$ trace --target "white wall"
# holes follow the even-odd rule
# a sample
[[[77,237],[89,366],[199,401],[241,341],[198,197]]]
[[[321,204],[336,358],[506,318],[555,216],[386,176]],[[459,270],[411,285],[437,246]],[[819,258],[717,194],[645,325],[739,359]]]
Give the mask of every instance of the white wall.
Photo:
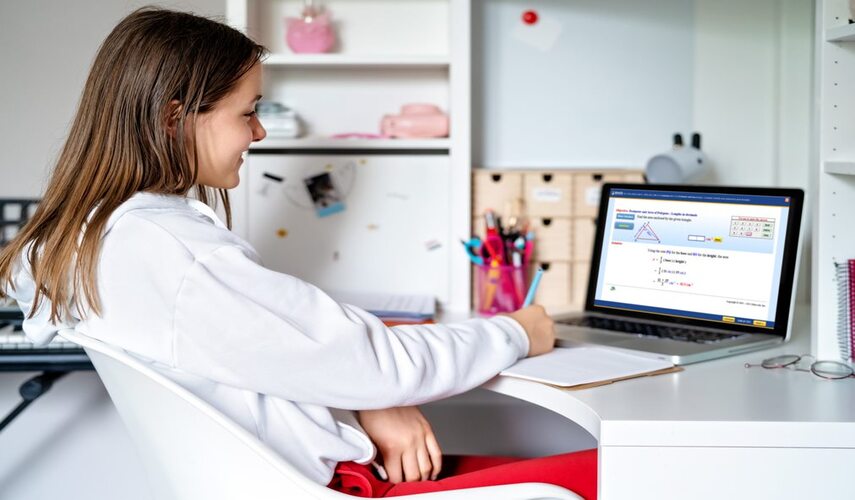
[[[493,0],[474,3],[473,63],[474,95],[474,166],[490,168],[540,168],[643,167],[649,157],[669,147],[672,132],[700,131],[714,171],[707,181],[725,184],[758,185],[784,185],[807,187],[811,108],[813,5],[812,0],[648,0],[640,3],[626,0],[544,0],[535,4],[519,0]],[[543,21],[561,25],[561,33],[547,52],[518,41],[512,33],[521,26],[520,13],[534,7]]]
[[[78,102],[91,62],[101,42],[120,19],[136,8],[146,5],[160,5],[198,13],[207,16],[225,16],[225,0],[186,0],[167,2],[136,0],[44,0],[4,1],[0,5],[0,125],[0,196],[38,197],[42,191],[53,163],[57,157]]]
[[[545,0],[534,3],[517,0],[474,1],[473,65],[474,93],[474,165],[495,168],[575,167],[584,168],[641,166],[654,153],[670,144],[672,132],[691,130],[692,120],[694,4],[692,0]],[[524,42],[515,33],[547,29],[551,26],[561,31],[548,49]],[[533,7],[541,18],[534,27],[526,27],[521,20],[522,12]]]

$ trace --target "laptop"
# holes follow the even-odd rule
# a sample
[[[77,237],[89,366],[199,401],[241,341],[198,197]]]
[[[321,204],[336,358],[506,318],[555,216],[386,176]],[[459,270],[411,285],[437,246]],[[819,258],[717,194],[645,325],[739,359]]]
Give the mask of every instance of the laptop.
[[[764,348],[790,339],[804,193],[799,189],[669,185],[603,184],[584,312],[555,317],[558,345],[601,344],[682,365]]]

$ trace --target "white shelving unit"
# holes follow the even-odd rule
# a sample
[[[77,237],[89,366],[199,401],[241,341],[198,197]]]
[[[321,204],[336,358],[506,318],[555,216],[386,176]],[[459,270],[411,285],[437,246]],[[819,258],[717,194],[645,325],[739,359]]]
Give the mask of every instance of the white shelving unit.
[[[279,54],[271,55],[264,60],[263,64],[270,67],[315,68],[327,67],[332,68],[346,67],[371,68],[448,68],[450,62],[448,57],[443,55],[434,56],[430,55],[387,55],[383,54],[367,55],[327,54]]]
[[[851,175],[855,175],[855,161],[850,162],[838,161],[827,161],[823,163],[824,167],[824,172],[827,174]]]
[[[846,24],[825,29],[825,40],[829,42],[838,42],[855,41],[855,24]]]
[[[327,54],[294,54],[285,44],[285,17],[299,17],[304,3],[298,0],[227,0],[226,21],[268,48],[270,53],[264,62],[264,99],[281,102],[295,110],[305,127],[303,136],[294,140],[271,137],[252,145],[240,187],[233,192],[233,229],[256,246],[265,262],[282,263],[281,270],[304,278],[323,287],[355,286],[369,274],[348,259],[367,252],[365,245],[377,245],[375,256],[363,265],[377,269],[370,283],[365,283],[367,291],[403,291],[433,293],[447,310],[469,311],[469,264],[457,241],[469,234],[471,150],[470,81],[470,27],[471,5],[469,0],[326,0],[315,2],[331,13],[337,36],[337,47]],[[305,175],[313,168],[335,169],[352,158],[361,183],[371,181],[374,187],[355,186],[345,215],[313,220],[309,213],[289,218],[279,212],[300,211],[293,201]],[[450,118],[450,137],[438,139],[332,139],[335,134],[379,134],[382,115],[399,113],[402,104],[427,103],[438,105]],[[312,271],[290,269],[280,256],[292,252],[306,252],[309,246],[292,238],[314,223],[316,232],[335,231],[343,236],[328,265],[306,258],[293,260],[319,269]],[[407,266],[417,266],[432,279],[402,286],[405,270],[399,269],[403,245],[407,245]],[[429,237],[405,227],[404,219],[407,214],[429,214],[433,231]],[[259,185],[266,181],[253,167],[287,177],[292,186],[269,190]],[[278,232],[293,239],[288,243],[271,235],[277,224],[282,224]],[[356,232],[339,225],[350,220],[362,228]],[[442,191],[435,196],[424,191],[426,185]],[[329,269],[336,269],[342,279],[328,277]],[[416,245],[401,239],[427,238]],[[281,208],[269,196],[282,196]],[[382,230],[396,231],[381,238],[376,237]],[[386,261],[393,269],[376,267]],[[374,210],[389,204],[385,212]],[[369,216],[369,222],[354,219]]]
[[[814,222],[812,322],[813,353],[820,359],[840,359],[837,342],[838,310],[837,284],[835,280],[834,263],[855,259],[855,234],[852,217],[855,212],[855,25],[848,23],[849,14],[846,0],[822,0],[817,3],[817,134],[818,160],[815,168],[816,176],[813,207]]]
[[[268,137],[262,141],[251,145],[251,149],[326,149],[337,150],[348,149],[371,150],[448,150],[452,142],[448,139],[377,139],[343,138],[315,137],[306,137],[293,139],[287,138]]]

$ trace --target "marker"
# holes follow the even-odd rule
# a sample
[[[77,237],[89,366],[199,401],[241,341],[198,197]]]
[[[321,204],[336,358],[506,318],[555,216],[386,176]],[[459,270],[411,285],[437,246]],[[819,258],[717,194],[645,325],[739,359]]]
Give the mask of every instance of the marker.
[[[536,291],[544,271],[543,269],[539,267],[536,272],[529,289],[522,306],[524,308],[532,305]]]

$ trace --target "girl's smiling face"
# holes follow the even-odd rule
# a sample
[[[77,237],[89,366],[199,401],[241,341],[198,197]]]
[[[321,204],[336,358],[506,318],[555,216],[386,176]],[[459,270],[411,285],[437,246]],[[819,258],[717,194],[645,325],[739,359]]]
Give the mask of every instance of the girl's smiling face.
[[[243,75],[231,92],[213,106],[213,110],[197,115],[195,137],[198,160],[198,174],[197,183],[208,187],[228,189],[236,187],[239,183],[239,169],[243,161],[243,153],[247,151],[251,143],[263,139],[266,135],[266,131],[260,123],[255,112],[255,105],[261,97],[262,73],[260,64],[256,64]],[[191,137],[192,125],[188,121],[187,137]]]

